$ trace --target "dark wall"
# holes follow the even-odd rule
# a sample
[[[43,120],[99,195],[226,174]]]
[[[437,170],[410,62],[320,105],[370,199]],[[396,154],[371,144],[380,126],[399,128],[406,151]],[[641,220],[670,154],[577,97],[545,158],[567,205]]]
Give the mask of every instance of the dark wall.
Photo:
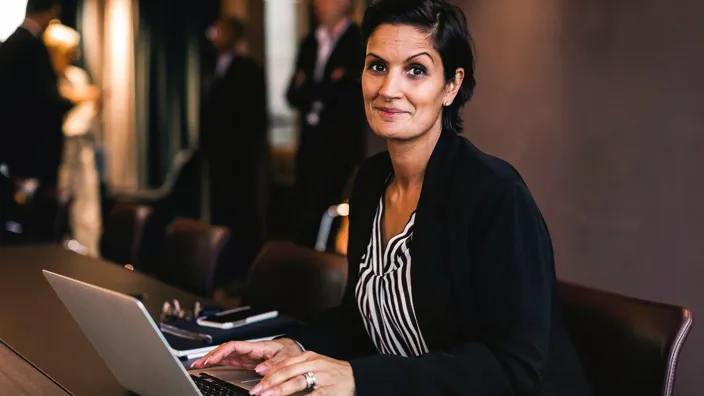
[[[695,325],[681,356],[676,395],[698,395],[704,391],[704,326],[700,325],[704,314],[704,22],[704,2],[693,0],[588,0],[458,0],[467,14],[478,54],[477,93],[465,112],[466,135],[485,150],[511,161],[523,174],[540,205],[553,233],[559,277],[638,297],[688,306],[693,309]]]

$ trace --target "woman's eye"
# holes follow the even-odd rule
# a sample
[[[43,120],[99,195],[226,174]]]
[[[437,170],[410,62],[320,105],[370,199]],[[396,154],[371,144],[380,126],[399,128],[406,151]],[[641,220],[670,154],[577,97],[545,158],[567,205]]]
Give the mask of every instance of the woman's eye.
[[[380,73],[385,71],[385,66],[379,63],[373,63],[367,68],[370,70],[377,73]]]
[[[425,68],[421,66],[412,66],[409,70],[409,72],[412,76],[417,77],[425,75],[427,73]]]

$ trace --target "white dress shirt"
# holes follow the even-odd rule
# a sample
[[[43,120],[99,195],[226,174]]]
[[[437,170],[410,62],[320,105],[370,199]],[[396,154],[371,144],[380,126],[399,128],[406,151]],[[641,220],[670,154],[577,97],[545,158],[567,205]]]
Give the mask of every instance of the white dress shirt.
[[[317,81],[321,81],[324,75],[324,71],[328,60],[337,42],[350,25],[350,20],[346,17],[332,29],[321,26],[316,30],[315,35],[318,44],[316,64],[314,75],[314,79]]]

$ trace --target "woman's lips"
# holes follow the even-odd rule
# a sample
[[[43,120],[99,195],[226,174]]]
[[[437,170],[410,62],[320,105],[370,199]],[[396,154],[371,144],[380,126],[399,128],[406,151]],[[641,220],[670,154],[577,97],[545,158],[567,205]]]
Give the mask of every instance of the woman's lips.
[[[377,111],[379,111],[383,117],[390,118],[392,118],[399,115],[407,113],[407,112],[397,108],[381,107],[376,107]]]

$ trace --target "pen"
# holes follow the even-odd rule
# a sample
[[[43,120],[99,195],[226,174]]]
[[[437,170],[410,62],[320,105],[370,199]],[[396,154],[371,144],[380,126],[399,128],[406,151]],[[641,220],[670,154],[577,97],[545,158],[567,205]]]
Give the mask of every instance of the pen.
[[[160,329],[165,333],[180,337],[189,339],[194,340],[204,341],[208,343],[212,343],[212,336],[208,335],[209,334],[196,333],[181,329],[174,326],[163,323],[160,324]]]

